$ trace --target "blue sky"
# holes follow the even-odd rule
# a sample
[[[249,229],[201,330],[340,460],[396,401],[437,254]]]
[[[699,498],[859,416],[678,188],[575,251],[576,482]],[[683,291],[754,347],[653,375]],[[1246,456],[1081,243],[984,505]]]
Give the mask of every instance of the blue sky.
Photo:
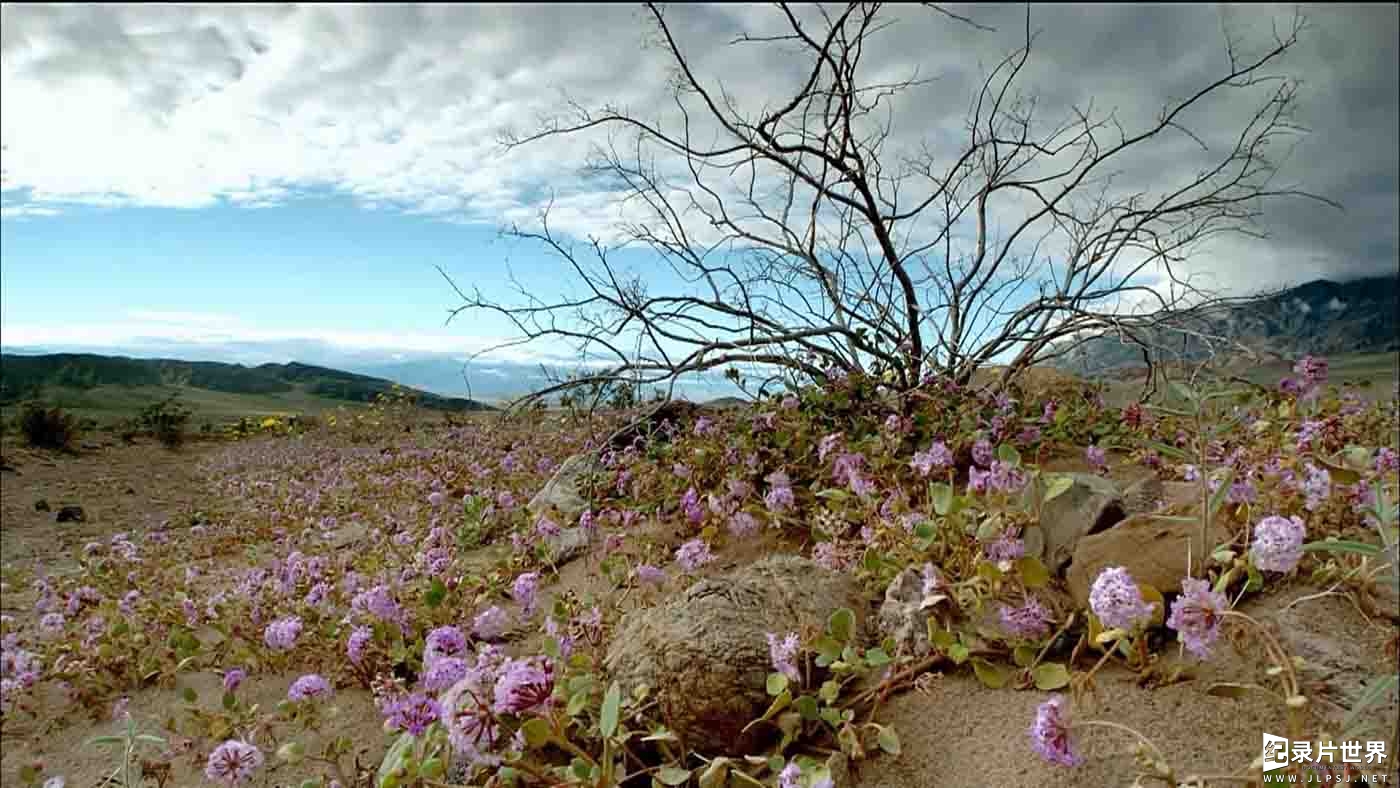
[[[40,344],[61,337],[81,338],[91,325],[93,345],[115,337],[100,335],[104,328],[123,327],[134,332],[149,323],[176,336],[184,328],[196,335],[224,331],[301,337],[379,335],[450,352],[458,335],[467,351],[477,336],[503,336],[507,327],[485,315],[444,326],[449,307],[459,301],[434,266],[439,266],[462,283],[503,280],[508,260],[523,283],[543,288],[543,273],[557,264],[529,246],[499,238],[493,226],[460,224],[393,211],[364,209],[349,198],[320,193],[267,209],[224,205],[195,209],[130,207],[112,208],[73,207],[58,215],[4,221],[3,310],[9,344]]]
[[[552,196],[552,226],[565,237],[617,239],[619,221],[643,215],[579,171],[598,135],[560,139],[508,152],[497,143],[503,131],[526,131],[560,111],[565,94],[586,106],[622,104],[644,116],[669,112],[664,52],[645,43],[648,32],[635,8],[617,6],[159,6],[6,4],[0,52],[0,340],[5,346],[92,347],[226,360],[279,361],[310,351],[312,364],[464,356],[514,334],[502,320],[479,312],[442,326],[455,297],[434,266],[503,300],[506,262],[532,293],[548,299],[570,289],[563,263],[537,246],[498,238],[498,227],[531,221]],[[1343,203],[1344,213],[1289,204],[1262,217],[1268,240],[1233,239],[1204,250],[1188,264],[1231,292],[1322,277],[1345,278],[1394,271],[1397,245],[1397,14],[1394,6],[1307,8],[1312,28],[1286,65],[1305,80],[1300,123],[1313,129],[1290,159],[1289,180]],[[1293,7],[1190,8],[1062,6],[1032,14],[1040,36],[1021,87],[1052,110],[1092,97],[1131,126],[1220,64],[1222,20],[1241,34],[1266,35]],[[870,79],[918,72],[935,80],[893,108],[899,123],[890,147],[960,140],[967,101],[988,67],[1020,42],[1023,6],[977,5],[962,10],[991,30],[971,31],[937,14],[891,7],[899,22],[866,57]],[[738,31],[763,32],[782,19],[754,5],[686,6],[667,11],[699,73],[729,86],[736,101],[753,108],[780,96],[803,74],[777,53],[723,46]],[[1155,187],[1195,142],[1178,140],[1117,181],[1121,187]],[[1204,139],[1229,138],[1240,121],[1227,105],[1196,121]],[[558,360],[570,351],[556,342],[497,354],[504,363]],[[627,256],[657,292],[678,286],[653,257]]]

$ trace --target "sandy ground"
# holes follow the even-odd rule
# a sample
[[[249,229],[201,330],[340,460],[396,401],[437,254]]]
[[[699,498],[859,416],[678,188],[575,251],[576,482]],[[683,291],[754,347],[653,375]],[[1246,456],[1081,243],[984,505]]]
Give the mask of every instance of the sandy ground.
[[[1128,786],[1134,778],[1131,735],[1098,727],[1084,731],[1079,739],[1086,764],[1073,771],[1043,765],[1031,752],[1026,730],[1047,692],[985,689],[967,670],[930,678],[923,689],[891,698],[876,719],[896,726],[904,745],[901,757],[880,756],[856,765],[855,784],[861,788],[957,788],[979,786]],[[194,468],[205,453],[219,446],[195,444],[177,453],[152,445],[101,447],[70,457],[5,447],[5,460],[19,471],[0,472],[0,562],[17,565],[40,563],[54,571],[76,547],[120,530],[140,531],[214,505]],[[1241,653],[1222,643],[1215,660],[1193,664],[1194,679],[1154,689],[1140,688],[1126,671],[1109,668],[1099,678],[1095,710],[1077,713],[1078,719],[1101,719],[1132,727],[1149,737],[1176,765],[1180,774],[1238,772],[1259,755],[1262,732],[1283,733],[1281,706],[1259,693],[1239,699],[1215,698],[1204,693],[1211,682],[1261,682],[1263,666],[1247,645]],[[0,786],[19,785],[16,773],[23,763],[42,758],[49,773],[64,773],[73,788],[94,788],[110,769],[110,756],[84,744],[90,737],[116,732],[116,722],[70,722],[45,729],[33,721],[6,727]],[[1309,634],[1346,650],[1377,674],[1394,669],[1394,656],[1384,650],[1394,628],[1368,621],[1343,597],[1308,598],[1319,590],[1302,584],[1246,605],[1245,610],[1265,618],[1294,603],[1294,619],[1317,629]],[[367,692],[341,688],[334,703],[340,711],[317,738],[307,742],[309,751],[335,735],[348,735],[375,764],[389,742]],[[704,574],[719,572],[775,552],[799,552],[803,546],[775,533],[722,549]],[[609,592],[594,557],[570,563],[547,593],[596,597]],[[176,687],[135,692],[130,705],[139,722],[154,731],[183,705]],[[293,676],[266,675],[249,678],[239,695],[270,706],[283,697]],[[202,756],[178,759],[167,786],[201,785]],[[35,512],[34,501],[46,498],[54,512],[65,503],[84,506],[87,522],[55,524],[53,512]],[[199,693],[201,703],[218,703],[218,675],[200,672],[181,679]],[[264,770],[257,785],[295,785],[302,775],[293,766]],[[632,590],[625,608],[657,602],[656,593]],[[684,537],[659,530],[647,535],[672,550]],[[1055,463],[1054,470],[1082,470],[1082,464],[1072,459]],[[1374,711],[1394,725],[1396,708]],[[5,608],[26,603],[17,594],[8,594]],[[1319,702],[1318,713],[1336,712]],[[530,648],[530,638],[514,646]]]

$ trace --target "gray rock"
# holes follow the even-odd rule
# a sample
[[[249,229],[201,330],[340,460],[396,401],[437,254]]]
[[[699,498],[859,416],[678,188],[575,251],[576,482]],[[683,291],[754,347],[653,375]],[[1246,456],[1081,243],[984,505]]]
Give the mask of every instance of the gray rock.
[[[86,522],[85,511],[81,506],[73,505],[67,505],[60,508],[56,514],[55,520],[60,523],[67,522]]]
[[[769,733],[757,726],[745,734],[742,729],[762,714],[771,700],[765,690],[767,674],[772,671],[766,633],[784,634],[795,631],[805,638],[823,630],[832,612],[846,606],[856,613],[858,639],[864,635],[864,604],[851,577],[824,569],[809,560],[792,556],[777,556],[700,582],[655,607],[640,609],[624,616],[604,660],[604,671],[628,693],[645,684],[659,703],[660,713],[691,748],[708,753],[747,754]]]
[[[1124,507],[1127,515],[1168,511],[1184,513],[1198,508],[1200,501],[1200,488],[1198,484],[1188,482],[1162,481],[1154,477],[1149,477],[1136,482],[1123,490]]]
[[[951,608],[954,602],[935,589],[929,598],[924,595],[924,579],[920,569],[911,567],[906,569],[894,578],[886,589],[884,600],[879,610],[877,620],[881,636],[893,638],[897,656],[911,655],[922,658],[930,653],[931,647],[928,637],[928,619],[941,606]]]
[[[586,452],[570,456],[564,461],[546,484],[529,502],[528,509],[535,515],[543,514],[553,507],[566,516],[576,516],[588,508],[588,503],[582,494],[583,479],[588,475],[601,472],[605,469],[596,453]]]
[[[547,538],[546,542],[551,548],[551,560],[556,566],[561,566],[589,552],[592,546],[590,532],[578,527],[565,528],[557,535]]]
[[[1076,547],[1067,577],[1069,590],[1078,605],[1087,606],[1090,588],[1100,572],[1107,567],[1125,567],[1136,582],[1149,584],[1162,593],[1180,592],[1182,579],[1190,575],[1192,566],[1188,564],[1188,549],[1192,565],[1199,568],[1214,547],[1230,538],[1224,530],[1215,524],[1206,544],[1202,544],[1199,523],[1173,519],[1147,514],[1138,514],[1120,522],[1108,530],[1084,537]]]
[[[1106,530],[1123,519],[1127,514],[1122,493],[1112,481],[1092,474],[1070,473],[1073,484],[1068,490],[1047,503],[1042,510],[1039,525],[1027,528],[1023,536],[1028,555],[1039,558],[1052,573],[1059,573],[1072,558],[1077,544],[1083,537]]]

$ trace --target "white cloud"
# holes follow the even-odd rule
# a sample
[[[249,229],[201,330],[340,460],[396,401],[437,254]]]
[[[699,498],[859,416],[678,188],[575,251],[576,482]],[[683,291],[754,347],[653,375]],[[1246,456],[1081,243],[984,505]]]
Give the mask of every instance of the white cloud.
[[[5,344],[13,346],[78,346],[96,348],[116,348],[155,343],[213,347],[234,344],[279,344],[293,347],[299,343],[322,343],[340,351],[374,351],[388,353],[457,353],[481,351],[504,341],[499,337],[464,335],[430,331],[398,332],[376,332],[321,329],[269,329],[246,323],[227,315],[139,310],[131,310],[123,321],[85,323],[68,321],[47,325],[5,322],[3,330]],[[525,347],[507,347],[482,355],[483,359],[525,363],[555,360],[554,356],[544,350]]]
[[[203,207],[224,201],[246,207],[271,208],[315,188],[353,194],[366,208],[402,210],[460,222],[528,222],[552,192],[557,229],[616,241],[616,222],[641,218],[637,204],[616,205],[614,186],[589,183],[578,175],[591,139],[557,139],[504,155],[495,142],[503,130],[527,131],[560,109],[563,90],[588,107],[610,102],[649,117],[665,111],[665,61],[638,10],[614,5],[212,5],[4,5],[0,53],[0,135],[4,218],[39,217],[73,204]],[[1066,103],[1094,97],[1129,127],[1157,111],[1159,99],[1220,66],[1219,19],[1213,9],[1068,7],[1033,12],[1033,26],[1044,30],[1022,87],[1042,93],[1041,117],[1053,123]],[[888,17],[901,21],[864,53],[871,79],[919,74],[936,81],[897,100],[890,152],[908,151],[927,133],[935,146],[960,141],[967,100],[987,67],[1019,41],[1021,8],[977,5],[962,11],[999,29],[997,33],[974,31],[921,8],[889,7]],[[768,46],[723,47],[737,31],[772,32],[781,15],[754,6],[680,6],[666,10],[706,84],[723,80],[736,101],[752,112],[803,76],[795,58]],[[1192,268],[1214,272],[1227,289],[1262,285],[1260,271],[1279,279],[1358,264],[1323,239],[1310,246],[1293,237],[1288,243],[1226,242],[1209,247]],[[1318,116],[1302,119],[1326,138],[1327,124],[1346,117],[1331,86],[1356,84],[1361,60],[1309,74]],[[1154,183],[1191,172],[1184,137],[1164,146],[1124,174]],[[1377,10],[1378,23],[1319,10],[1327,34],[1384,38],[1389,18]],[[1376,153],[1352,146],[1356,161],[1341,165],[1312,156],[1329,184],[1358,172],[1375,183]],[[1231,10],[1232,24],[1266,34],[1270,20],[1288,9]],[[1217,132],[1231,131],[1231,107],[1214,107],[1207,119]],[[1392,243],[1394,217],[1381,216],[1382,242]],[[1371,139],[1393,140],[1394,129],[1372,128]],[[1334,221],[1336,237],[1363,235]],[[1321,148],[1339,157],[1348,145]]]

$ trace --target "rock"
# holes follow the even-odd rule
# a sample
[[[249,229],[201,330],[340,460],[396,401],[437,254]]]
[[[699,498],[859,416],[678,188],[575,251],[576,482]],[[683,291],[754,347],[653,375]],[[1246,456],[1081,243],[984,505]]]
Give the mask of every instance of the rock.
[[[356,544],[366,539],[369,532],[369,523],[361,521],[352,521],[347,524],[338,528],[332,532],[323,532],[323,536],[328,546],[337,551]]]
[[[60,507],[56,515],[56,522],[86,522],[85,512],[81,506],[71,505]]]
[[[41,498],[34,503],[34,510],[40,512],[47,512],[51,510],[50,505],[46,499]]]
[[[1188,482],[1168,481],[1164,482],[1154,477],[1148,477],[1129,486],[1123,491],[1124,509],[1128,515],[1143,513],[1166,512],[1178,512],[1183,513],[1195,509],[1200,503],[1200,488],[1198,484]]]
[[[1024,537],[1027,554],[1039,558],[1052,573],[1059,573],[1074,554],[1077,543],[1086,536],[1104,531],[1120,521],[1127,515],[1122,495],[1113,481],[1091,474],[1071,473],[1073,484],[1068,490],[1047,503],[1042,510],[1039,526],[1027,528]]]
[[[573,517],[588,509],[588,503],[581,493],[583,478],[591,474],[602,473],[605,469],[595,452],[586,452],[570,456],[563,462],[543,488],[531,499],[527,508],[536,515],[542,514],[553,507],[566,516]]]
[[[894,638],[896,656],[912,655],[916,657],[926,656],[930,651],[927,620],[940,603],[951,605],[951,600],[942,601],[935,597],[926,598],[923,592],[924,580],[921,570],[912,567],[906,569],[894,578],[886,589],[884,600],[879,610],[877,620],[881,635]]]
[[[591,533],[580,527],[573,527],[560,530],[559,534],[547,538],[546,542],[551,548],[551,561],[556,567],[561,566],[588,552],[591,548]]]
[[[1188,546],[1192,562],[1199,567],[1212,548],[1230,538],[1223,528],[1215,524],[1206,544],[1201,543],[1199,523],[1173,520],[1150,514],[1137,514],[1100,533],[1085,536],[1079,542],[1068,570],[1068,587],[1077,605],[1087,606],[1089,589],[1103,568],[1119,566],[1126,568],[1136,582],[1149,584],[1162,593],[1180,592],[1182,578],[1191,575],[1187,562]]]
[[[701,581],[659,605],[625,614],[604,660],[604,671],[628,693],[645,684],[660,705],[660,713],[688,746],[701,752],[743,754],[751,752],[769,732],[757,726],[746,734],[742,730],[767,708],[766,677],[772,670],[766,633],[784,634],[795,631],[806,637],[824,629],[829,616],[844,606],[856,613],[856,639],[864,633],[864,604],[852,579],[795,556],[777,556]]]

